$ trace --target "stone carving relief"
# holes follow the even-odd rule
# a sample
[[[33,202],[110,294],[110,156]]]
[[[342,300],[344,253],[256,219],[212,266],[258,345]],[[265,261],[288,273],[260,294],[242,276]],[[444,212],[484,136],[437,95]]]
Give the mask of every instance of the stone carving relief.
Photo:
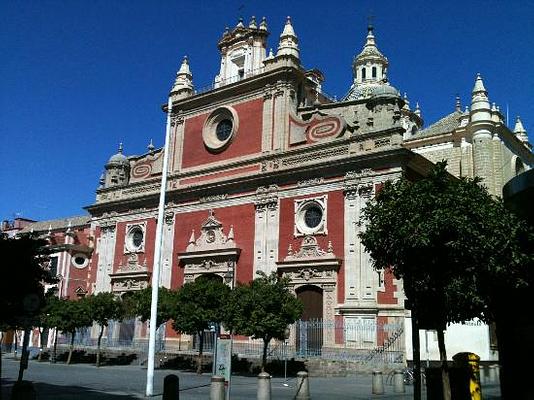
[[[290,261],[300,259],[334,259],[336,258],[333,252],[332,244],[329,240],[327,250],[322,250],[319,246],[317,240],[314,236],[305,236],[302,240],[301,247],[298,252],[294,252],[290,243],[288,250],[288,254],[284,260],[285,261]]]
[[[229,276],[234,277],[238,258],[241,250],[237,248],[234,239],[234,231],[233,226],[229,227],[228,234],[225,234],[222,223],[215,218],[214,210],[210,210],[207,218],[200,228],[200,234],[197,238],[194,230],[192,231],[186,251],[178,254],[180,263],[184,268],[185,281],[193,281],[200,275],[209,273],[218,275],[225,279]]]
[[[267,209],[275,210],[278,206],[278,189],[279,189],[277,185],[272,185],[268,186],[260,186],[256,191],[256,196],[255,201],[256,211],[259,212],[264,211]]]
[[[303,121],[296,118],[290,117],[290,145],[294,145],[302,143],[311,143],[320,142],[326,140],[330,140],[342,136],[346,129],[346,123],[343,117],[335,115],[322,115],[316,112],[309,121]]]

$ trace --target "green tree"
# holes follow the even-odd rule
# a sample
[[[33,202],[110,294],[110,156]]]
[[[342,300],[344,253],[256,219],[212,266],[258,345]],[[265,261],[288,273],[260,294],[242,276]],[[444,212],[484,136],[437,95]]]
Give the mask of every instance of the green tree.
[[[142,322],[146,322],[150,319],[151,313],[152,287],[147,287],[147,288],[134,292],[130,295],[125,295],[122,300],[123,310],[124,317],[139,317]],[[175,301],[176,292],[161,286],[158,292],[158,304],[156,325],[157,327],[169,320],[172,308]]]
[[[47,242],[29,235],[16,238],[10,238],[0,233],[0,252],[2,256],[2,276],[0,283],[0,323],[1,329],[11,330],[24,329],[24,336],[21,363],[18,379],[21,382],[24,370],[23,362],[26,357],[31,327],[37,325],[40,311],[44,304],[44,284],[49,283],[55,283],[55,277],[52,276],[47,268],[48,255],[45,248]]]
[[[199,350],[197,362],[197,373],[202,374],[202,357],[204,341],[204,331],[209,328],[210,323],[218,323],[222,322],[224,305],[228,298],[230,293],[230,288],[221,281],[214,279],[199,277],[195,281],[184,284],[177,292],[171,314],[173,322],[173,329],[180,332],[192,335],[197,334],[199,339]]]
[[[105,327],[107,327],[110,320],[118,320],[122,319],[123,313],[123,309],[120,302],[113,293],[107,292],[103,292],[85,298],[89,312],[89,317],[100,326],[97,342],[97,349],[96,366],[100,367],[101,349],[101,341]]]
[[[58,331],[70,334],[70,341],[69,352],[67,360],[67,364],[71,364],[72,355],[74,347],[74,342],[76,330],[81,328],[90,326],[93,322],[91,317],[87,299],[81,298],[83,299],[75,300],[59,299],[51,301],[48,316],[50,326],[55,326]],[[54,345],[54,353],[53,362],[56,358],[56,347],[57,333]]]
[[[259,277],[247,284],[240,284],[232,292],[229,300],[226,304],[224,325],[228,329],[236,333],[263,340],[262,363],[262,371],[265,371],[268,346],[272,338],[283,340],[288,326],[296,321],[303,313],[303,304],[290,291],[288,287],[288,279],[278,277],[275,271],[269,275],[259,272]]]
[[[411,305],[413,318],[423,326],[437,330],[440,353],[445,400],[450,398],[443,331],[447,323],[458,322],[479,318],[487,322],[495,320],[496,302],[503,290],[526,286],[532,281],[532,271],[527,268],[532,256],[532,246],[529,254],[527,242],[532,243],[532,234],[528,232],[527,226],[505,209],[501,201],[491,197],[478,179],[455,179],[446,172],[446,162],[437,164],[429,176],[415,182],[401,179],[393,183],[387,182],[377,196],[363,211],[361,223],[366,227],[360,234],[362,242],[373,259],[374,267],[378,270],[389,270],[399,279],[403,279],[405,293]],[[415,331],[412,336],[418,337]]]

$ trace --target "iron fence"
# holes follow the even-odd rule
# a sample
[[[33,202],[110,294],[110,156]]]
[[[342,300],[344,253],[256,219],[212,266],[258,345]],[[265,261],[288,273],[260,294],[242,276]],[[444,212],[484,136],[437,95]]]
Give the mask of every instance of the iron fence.
[[[290,337],[286,340],[270,340],[267,351],[267,359],[315,359],[345,361],[371,365],[396,365],[405,363],[405,348],[404,323],[378,323],[372,318],[348,318],[339,321],[311,320],[299,320],[290,327]],[[136,337],[135,321],[111,321],[101,342],[101,349],[128,351],[136,352],[142,360],[148,352],[148,339]],[[263,341],[259,339],[236,337],[233,343],[233,353],[241,357],[261,358],[263,350]],[[77,330],[73,346],[78,349],[96,348],[97,340],[91,327]],[[216,331],[212,329],[205,332],[203,350],[207,354],[212,353],[215,347]],[[156,352],[171,351],[165,349],[165,323],[157,329]],[[70,345],[70,335],[60,334],[58,338],[58,344]],[[199,341],[196,334],[192,339],[189,351],[194,352],[198,351]]]

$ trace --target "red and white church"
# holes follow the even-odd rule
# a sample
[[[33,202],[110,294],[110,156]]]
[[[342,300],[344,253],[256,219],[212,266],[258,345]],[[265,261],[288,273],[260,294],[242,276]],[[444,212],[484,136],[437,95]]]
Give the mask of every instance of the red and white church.
[[[376,45],[373,27],[369,27],[362,51],[352,60],[353,82],[347,85],[347,96],[337,101],[322,93],[323,74],[318,69],[307,69],[301,64],[299,42],[289,17],[279,38],[277,52],[267,52],[267,20],[256,21],[253,17],[247,25],[242,20],[219,39],[220,71],[209,90],[195,91],[188,58],[184,58],[169,95],[171,100],[169,161],[164,223],[161,280],[163,286],[176,288],[205,274],[216,275],[229,284],[251,281],[259,271],[289,276],[292,288],[305,305],[303,319],[318,319],[336,326],[364,323],[368,325],[404,324],[409,313],[404,307],[403,285],[390,274],[377,273],[358,237],[360,212],[387,180],[424,177],[437,159],[448,159],[451,173],[458,176],[481,176],[495,194],[515,174],[534,165],[534,158],[520,120],[513,131],[508,129],[498,108],[491,105],[481,77],[477,76],[470,109],[455,111],[425,129],[419,105],[412,110],[406,96],[401,96],[387,78],[389,62]],[[60,295],[73,298],[106,290],[120,295],[150,286],[153,265],[157,212],[164,151],[150,146],[144,155],[126,156],[121,145],[105,166],[94,203],[86,208],[90,215],[35,223],[25,228],[45,235],[56,250],[52,263],[60,276]],[[344,335],[342,330],[324,329],[320,344],[323,349],[352,348],[373,349],[388,340],[386,331],[363,335]],[[133,340],[146,338],[146,325],[136,322]],[[169,328],[166,333],[167,348],[173,348],[178,335]],[[474,329],[489,340],[489,328],[475,324]],[[489,346],[481,356],[489,360],[496,355]],[[489,165],[498,155],[507,168]],[[458,348],[471,345],[461,338]]]

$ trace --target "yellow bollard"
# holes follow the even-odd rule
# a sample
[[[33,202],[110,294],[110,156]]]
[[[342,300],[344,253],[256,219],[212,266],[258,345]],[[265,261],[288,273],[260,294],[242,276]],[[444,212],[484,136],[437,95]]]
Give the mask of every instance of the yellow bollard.
[[[469,391],[471,400],[482,400],[482,397],[480,381],[480,370],[479,365],[480,357],[473,353],[465,352],[463,353],[459,353],[452,357],[454,361],[457,366],[463,369],[467,372],[469,379]]]

